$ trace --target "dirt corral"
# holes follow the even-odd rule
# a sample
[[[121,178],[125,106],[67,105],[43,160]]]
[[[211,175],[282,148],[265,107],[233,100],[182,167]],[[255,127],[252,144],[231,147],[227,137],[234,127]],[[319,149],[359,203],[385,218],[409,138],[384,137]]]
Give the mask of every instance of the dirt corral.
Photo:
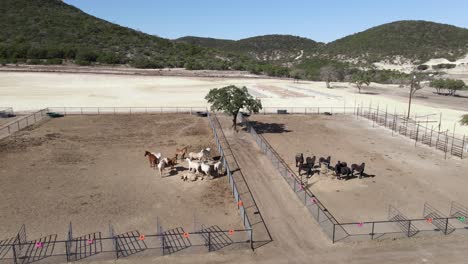
[[[211,156],[217,156],[212,133],[207,118],[181,114],[163,114],[159,115],[132,115],[70,116],[51,120],[18,133],[0,141],[0,192],[2,196],[0,203],[0,232],[6,236],[13,235],[21,224],[26,224],[29,237],[52,234],[64,235],[71,220],[76,234],[101,231],[106,235],[110,221],[119,232],[134,230],[156,234],[157,216],[164,229],[179,227],[191,232],[194,227],[194,216],[197,224],[217,225],[224,229],[241,228],[239,213],[229,189],[226,177],[186,182],[181,181],[181,175],[187,173],[187,161],[180,162],[174,172],[165,171],[162,179],[156,170],[150,168],[148,160],[144,155],[144,151],[161,152],[164,157],[173,157],[176,147],[189,146],[189,151],[198,152],[203,148],[211,147]]]
[[[414,141],[401,136],[392,137],[391,131],[378,127],[373,128],[369,121],[357,120],[354,116],[294,115],[255,115],[249,119],[254,122],[257,132],[261,133],[296,173],[295,158],[296,153],[304,153],[304,157],[311,156],[324,157],[331,156],[331,162],[334,166],[338,160],[347,162],[348,166],[354,163],[366,163],[365,171],[369,176],[362,179],[354,178],[345,181],[336,179],[331,172],[326,176],[315,174],[308,181],[309,186],[322,202],[340,222],[350,222],[380,220],[387,220],[389,204],[395,206],[410,218],[422,218],[424,202],[429,202],[445,214],[449,214],[450,202],[455,201],[468,205],[468,193],[466,193],[468,164],[467,160],[452,158],[445,160],[442,152],[420,145],[416,149]]]

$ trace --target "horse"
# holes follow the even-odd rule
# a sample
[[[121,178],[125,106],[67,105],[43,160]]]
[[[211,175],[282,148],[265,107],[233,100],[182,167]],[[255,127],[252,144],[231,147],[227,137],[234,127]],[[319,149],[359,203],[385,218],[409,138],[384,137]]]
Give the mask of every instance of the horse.
[[[325,163],[328,167],[329,166],[331,162],[331,156],[326,157],[328,158],[320,157],[319,160],[319,164]]]
[[[188,146],[186,146],[182,148],[181,149],[177,148],[176,149],[175,153],[176,159],[179,155],[183,161],[184,158],[185,160],[185,155],[186,155],[188,150]]]
[[[346,166],[342,166],[341,169],[341,175],[339,179],[345,175],[346,175],[346,178],[349,179],[349,178],[352,174],[352,170],[348,167]]]
[[[172,168],[170,169],[174,169],[174,167],[177,163],[177,156],[176,156],[172,158],[164,158],[165,163],[169,166]]]
[[[354,164],[352,164],[351,167],[352,173],[354,176],[354,171],[357,171],[359,174],[359,179],[362,179],[364,172],[365,167],[365,163],[360,164],[362,165]]]
[[[298,166],[304,163],[304,160],[303,153],[298,153],[297,155],[296,153],[295,159],[296,163],[296,167],[300,167]]]
[[[145,157],[148,156],[148,158],[150,165],[151,168],[155,168],[157,166],[155,165],[159,163],[159,160],[155,155],[148,151],[145,151],[145,155],[144,155]]]
[[[301,171],[303,170],[307,172],[307,177],[311,177],[313,174],[313,170],[316,158],[314,155],[311,159],[311,157],[307,157],[306,159],[306,163],[304,164],[299,164],[299,175],[301,175]]]

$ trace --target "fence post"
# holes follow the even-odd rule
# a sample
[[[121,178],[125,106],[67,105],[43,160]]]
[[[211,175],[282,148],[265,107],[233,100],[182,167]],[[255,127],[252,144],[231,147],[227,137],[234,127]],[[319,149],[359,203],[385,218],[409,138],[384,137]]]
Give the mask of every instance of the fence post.
[[[15,247],[15,243],[14,242],[12,246],[13,256],[14,264],[17,264],[17,256]]]
[[[409,220],[408,229],[407,237],[410,237],[410,232],[411,224],[411,220]]]
[[[463,159],[465,148],[465,136],[464,134],[462,143],[461,147],[462,145],[461,155],[461,159]]]
[[[254,251],[253,240],[253,231],[254,230],[250,229],[250,244],[252,251]]]
[[[8,133],[10,136],[11,132],[10,129],[10,125],[6,126],[8,127]]]
[[[371,236],[371,240],[373,240],[374,236],[374,230],[375,222],[372,222],[372,227]]]
[[[20,125],[18,120],[17,122],[18,128],[18,132],[20,129]]]
[[[416,134],[415,143],[415,148],[417,146],[418,138],[419,134],[418,136],[419,132],[419,124],[417,124]]]
[[[335,240],[335,234],[336,224],[333,224],[333,231],[332,240],[332,244],[334,244]]]
[[[448,220],[450,219],[446,218],[445,230],[444,234],[447,235],[448,225]]]
[[[209,233],[208,242],[208,249],[210,253],[211,251],[211,232],[207,232]]]

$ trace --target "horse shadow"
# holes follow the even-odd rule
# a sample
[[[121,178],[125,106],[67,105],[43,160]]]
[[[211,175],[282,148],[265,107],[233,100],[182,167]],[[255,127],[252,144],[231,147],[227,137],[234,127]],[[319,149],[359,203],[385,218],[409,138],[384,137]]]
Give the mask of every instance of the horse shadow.
[[[173,170],[172,168],[166,176],[164,176],[165,178],[168,177],[172,177],[177,175],[181,172],[187,171],[188,169],[182,166],[175,166]]]
[[[350,176],[347,177],[343,177],[345,178],[345,181],[352,180],[350,179],[355,179],[359,178],[359,173],[355,174],[351,174]],[[377,175],[372,175],[365,173],[362,174],[362,179],[367,178],[373,178]]]
[[[250,123],[255,130],[256,130],[257,134],[264,134],[268,133],[272,134],[287,133],[292,132],[292,131],[285,128],[285,124],[277,123],[267,123],[255,121],[250,121]]]

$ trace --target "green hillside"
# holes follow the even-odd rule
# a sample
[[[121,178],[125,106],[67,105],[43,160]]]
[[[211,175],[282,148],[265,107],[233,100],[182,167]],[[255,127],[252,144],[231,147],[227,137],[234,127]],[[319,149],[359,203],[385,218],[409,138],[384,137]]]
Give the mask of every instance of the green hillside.
[[[369,62],[373,62],[397,56],[401,56],[416,62],[424,62],[432,58],[440,58],[455,59],[468,53],[468,29],[442,24],[424,21],[400,21],[378,26],[356,34],[349,36],[343,38],[327,44],[326,51],[327,55],[334,56],[343,55],[349,58],[360,58]]]
[[[284,74],[284,70],[277,67],[259,63],[247,57],[207,48],[173,41],[161,38],[116,25],[89,15],[74,7],[66,4],[59,0],[1,0],[0,9],[0,60],[4,62],[39,64],[37,63],[59,64],[65,61],[85,65],[97,63],[106,64],[129,64],[136,67],[143,68],[184,67],[188,69],[211,69],[215,70],[240,69],[250,70],[257,73]]]
[[[324,45],[306,38],[288,35],[264,35],[235,41],[231,40],[224,40],[208,38],[184,37],[176,40],[176,41],[222,50],[227,52],[250,56],[252,58],[261,61],[272,62],[278,64],[296,64],[307,58],[313,57]]]

